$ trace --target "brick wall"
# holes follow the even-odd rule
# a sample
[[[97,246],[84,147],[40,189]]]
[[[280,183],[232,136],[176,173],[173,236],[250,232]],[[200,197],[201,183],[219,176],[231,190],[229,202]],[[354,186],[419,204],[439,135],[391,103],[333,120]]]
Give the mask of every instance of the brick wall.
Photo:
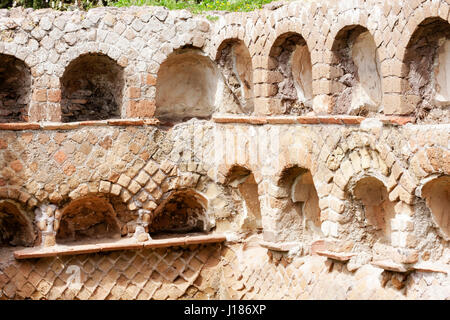
[[[162,8],[103,8],[82,12],[18,9],[0,11],[0,52],[3,58],[15,57],[29,69],[28,96],[21,119],[4,119],[0,131],[0,298],[126,299],[239,298],[438,299],[448,298],[450,253],[448,211],[450,161],[448,111],[446,103],[446,70],[438,61],[446,61],[447,1],[364,2],[300,1],[283,5],[275,3],[251,13],[224,13],[215,21],[183,11],[169,11]],[[89,110],[87,97],[100,95],[98,88],[110,90],[104,100]],[[186,240],[203,230],[203,244],[189,244],[178,238],[182,229]],[[94,63],[93,70],[73,67],[81,56]],[[82,96],[73,97],[69,109],[65,93],[76,88]],[[211,237],[227,234],[220,244],[207,243]],[[159,239],[155,231],[164,229],[169,238]],[[41,254],[41,258],[26,259],[26,253]],[[204,81],[191,81],[194,74],[202,75]],[[381,83],[381,95],[370,89]],[[176,106],[176,117],[171,117],[171,105]],[[416,68],[423,59],[425,70]],[[93,86],[81,87],[83,81]]]

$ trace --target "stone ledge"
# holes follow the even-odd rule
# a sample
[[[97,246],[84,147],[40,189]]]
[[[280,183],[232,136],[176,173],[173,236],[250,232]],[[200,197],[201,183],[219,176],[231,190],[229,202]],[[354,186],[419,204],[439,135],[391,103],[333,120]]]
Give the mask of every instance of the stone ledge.
[[[419,262],[421,263],[416,263],[413,267],[415,270],[425,272],[435,272],[439,273],[450,274],[450,266],[442,264],[437,263],[425,262]]]
[[[219,234],[212,234],[208,235],[188,235],[170,238],[160,239],[154,239],[143,242],[138,242],[134,239],[122,239],[117,241],[97,244],[65,245],[57,245],[50,247],[44,247],[28,248],[20,250],[14,252],[14,257],[19,260],[24,259],[28,259],[50,257],[61,255],[72,255],[123,250],[133,250],[146,248],[156,248],[202,244],[222,242],[226,241],[225,235]]]
[[[385,270],[399,272],[404,273],[409,271],[413,269],[412,268],[407,266],[406,265],[397,263],[391,260],[376,260],[378,261],[373,261],[371,264],[377,267],[381,268]]]
[[[233,123],[260,124],[326,124],[349,125],[360,125],[363,120],[370,119],[359,116],[342,115],[314,116],[237,116],[217,116],[212,118],[215,123]],[[373,118],[378,120],[387,125],[402,125],[415,122],[415,117],[389,116],[384,116],[380,118]]]
[[[0,130],[31,130],[40,129],[41,127],[39,123],[29,122],[24,123],[20,122],[18,123],[0,123]]]
[[[279,243],[264,241],[260,241],[259,243],[261,247],[262,247],[266,248],[270,250],[283,252],[287,252],[296,247],[301,246],[301,243],[299,242],[283,242]]]
[[[404,125],[408,123],[415,123],[416,120],[415,117],[399,116],[385,116],[381,118],[379,120],[385,124],[396,125]]]
[[[0,123],[0,130],[69,130],[76,129],[81,127],[102,126],[134,126],[155,125],[159,125],[159,120],[155,118],[150,118],[148,119],[121,119],[99,120],[94,120],[64,123],[60,122],[47,122],[37,123],[33,122],[27,123]]]
[[[346,262],[350,260],[352,257],[356,255],[356,253],[344,252],[335,252],[323,250],[324,251],[320,250],[316,251],[316,253],[317,255],[326,257],[330,259],[335,260],[342,262]]]
[[[220,116],[211,118],[216,123],[241,123],[257,125],[270,124],[325,124],[348,125],[359,125],[366,118],[358,116],[274,116],[270,117],[258,116]],[[40,123],[34,122],[0,123],[0,130],[67,130],[76,129],[81,127],[98,126],[133,126],[156,125],[160,124],[159,120],[155,118],[147,119],[124,119],[94,120],[64,123],[58,122],[44,122]],[[381,118],[373,118],[378,120],[387,125],[402,125],[415,122],[415,118],[411,117],[389,116],[385,116]]]

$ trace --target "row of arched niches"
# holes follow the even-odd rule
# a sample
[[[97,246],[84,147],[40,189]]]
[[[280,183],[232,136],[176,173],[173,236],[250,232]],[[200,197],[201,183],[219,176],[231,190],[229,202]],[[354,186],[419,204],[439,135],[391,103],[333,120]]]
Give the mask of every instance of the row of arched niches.
[[[388,99],[383,103],[383,96],[387,92],[399,92],[416,106],[410,113],[418,118],[426,118],[430,113],[435,122],[447,122],[445,112],[450,102],[450,90],[448,86],[448,62],[450,58],[450,27],[448,22],[439,17],[425,18],[410,38],[401,64],[394,64],[382,61],[372,34],[362,25],[351,25],[343,27],[335,36],[328,65],[311,63],[311,54],[307,43],[300,33],[287,32],[278,36],[262,60],[267,61],[267,71],[252,67],[253,60],[244,41],[236,38],[224,40],[217,48],[216,53],[208,55],[193,45],[187,45],[173,51],[159,66],[156,76],[147,81],[148,86],[146,94],[132,85],[134,75],[126,74],[123,64],[101,52],[90,52],[79,55],[67,64],[58,83],[51,85],[61,91],[40,99],[38,85],[26,63],[12,55],[0,54],[0,122],[19,122],[29,120],[30,104],[45,101],[59,104],[61,122],[123,118],[130,117],[126,110],[130,101],[144,95],[152,102],[138,108],[157,108],[153,115],[162,120],[177,122],[192,118],[208,119],[214,114],[255,114],[255,98],[267,97],[278,106],[274,114],[305,115],[314,110],[315,97],[327,95],[332,101],[332,109],[324,113],[372,116],[384,113]],[[401,65],[402,80],[391,82],[394,66]],[[330,78],[322,83],[321,77]],[[401,86],[397,90],[391,86]]]
[[[53,204],[37,204],[32,207],[23,204],[20,200],[25,195],[20,195],[18,200],[4,198],[0,200],[0,239],[2,247],[31,246],[52,246],[56,244],[70,245],[117,241],[122,238],[138,237],[140,233],[155,239],[191,235],[231,232],[244,235],[260,235],[261,239],[275,243],[298,241],[308,245],[314,240],[327,238],[331,235],[324,231],[324,225],[330,217],[330,213],[320,209],[319,198],[313,176],[309,170],[297,166],[289,167],[282,171],[272,187],[266,192],[272,196],[266,197],[261,191],[261,184],[250,169],[236,165],[231,167],[222,181],[213,183],[212,192],[203,193],[195,188],[181,187],[165,193],[157,205],[149,210],[139,209],[131,210],[122,193],[118,193],[114,184],[99,187],[73,199],[64,199],[57,206]],[[435,241],[446,243],[450,238],[450,175],[435,175],[428,178],[417,189],[412,204],[408,205],[389,196],[389,183],[377,173],[366,170],[364,174],[354,175],[343,192],[342,211],[332,204],[328,205],[340,213],[339,234],[329,233],[340,240],[357,239],[360,246],[371,245],[376,242],[403,247],[392,235],[399,232],[409,233],[420,240],[420,248],[413,245],[414,249],[427,250],[436,245]],[[232,217],[219,216],[224,212],[213,211],[218,208],[232,207]],[[267,206],[262,205],[263,201],[277,203],[268,206],[277,210],[275,217]],[[411,208],[411,213],[398,208],[399,204]],[[211,198],[212,193],[221,194],[219,198]],[[146,191],[150,189],[152,182],[145,186]],[[428,239],[425,245],[422,239]]]

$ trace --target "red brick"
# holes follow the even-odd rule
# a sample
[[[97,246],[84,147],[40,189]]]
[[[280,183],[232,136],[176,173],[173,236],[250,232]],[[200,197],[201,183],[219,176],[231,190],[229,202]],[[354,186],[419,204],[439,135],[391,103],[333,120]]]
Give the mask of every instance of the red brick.
[[[344,124],[354,125],[358,125],[365,119],[364,117],[354,116],[344,116],[340,118]]]
[[[79,122],[79,125],[82,126],[98,126],[107,125],[107,121],[105,120],[89,120],[87,121],[83,121]]]
[[[40,129],[41,127],[39,124],[35,123],[0,123],[0,130],[31,130]]]
[[[48,90],[48,101],[51,102],[60,102],[61,100],[61,90],[57,89],[52,89],[54,90]]]
[[[20,160],[15,160],[10,163],[10,166],[15,172],[19,172],[23,169],[23,165]]]
[[[143,120],[138,120],[128,119],[130,120],[122,119],[116,119],[112,120],[108,120],[108,124],[110,125],[123,126],[131,125],[138,126],[145,124]]]
[[[149,117],[149,118],[153,117],[156,109],[156,103],[153,101],[146,100],[142,100],[140,103],[140,110],[139,117]]]
[[[130,87],[128,90],[128,98],[133,99],[140,98],[141,96],[141,89],[136,87]]]
[[[258,124],[256,125],[262,124],[266,124],[267,122],[267,118],[265,117],[250,117],[249,116],[248,123],[253,124]]]
[[[21,139],[25,141],[24,142],[28,144],[29,143],[30,143],[33,137],[33,133],[31,132],[24,132],[26,133],[22,133],[21,138]],[[1,150],[1,146],[0,148]]]
[[[156,85],[156,78],[151,74],[147,74],[145,83],[152,86]]]
[[[131,118],[152,118],[154,115],[156,107],[156,105],[154,101],[144,100],[140,101],[129,101],[127,116]]]
[[[293,124],[297,123],[297,121],[296,117],[267,117],[267,123],[272,124]]]
[[[8,145],[6,141],[7,140],[1,139],[0,140],[0,149],[6,149]]]
[[[391,116],[393,117],[386,116],[381,119],[382,122],[391,124],[404,125],[408,123],[413,123],[415,122],[415,118],[413,117],[409,117]]]
[[[70,176],[76,171],[76,169],[74,165],[69,163],[70,164],[68,164],[64,167],[63,171],[65,175]]]
[[[67,155],[61,150],[60,150],[55,153],[54,158],[59,164],[63,163],[67,158]]]
[[[297,122],[301,124],[318,124],[320,123],[318,117],[312,116],[301,116],[297,117]]]
[[[186,244],[193,244],[210,243],[221,242],[226,241],[226,237],[224,235],[218,234],[216,235],[205,235],[201,236],[187,237],[185,241]]]
[[[340,118],[331,116],[327,116],[329,117],[319,117],[319,119],[320,123],[325,124],[342,124],[342,122]]]
[[[247,123],[249,122],[248,118],[250,117],[246,116],[227,116],[225,117],[213,117],[213,121],[217,123]]]
[[[47,90],[45,89],[36,89],[33,93],[33,97],[32,99],[37,102],[46,102],[47,100]]]

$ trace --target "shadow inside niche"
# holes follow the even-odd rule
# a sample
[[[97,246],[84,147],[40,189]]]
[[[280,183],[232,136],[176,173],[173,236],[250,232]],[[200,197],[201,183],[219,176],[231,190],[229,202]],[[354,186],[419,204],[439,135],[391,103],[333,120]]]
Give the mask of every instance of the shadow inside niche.
[[[208,225],[206,214],[206,199],[194,191],[190,190],[174,191],[169,197],[158,206],[153,214],[153,218],[148,227],[148,231],[151,237],[158,236],[162,236],[164,237],[170,234],[182,234],[200,232],[206,232]]]
[[[31,75],[30,71],[24,62],[10,55],[0,54],[0,123],[9,122],[23,122],[28,120],[27,113],[27,108],[30,101],[31,89]]]
[[[80,56],[69,64],[65,71],[61,80],[62,86],[61,111],[62,122],[82,121],[93,120],[102,120],[116,118],[120,118],[120,108],[122,101],[122,91],[124,86],[123,69],[113,60],[107,56],[102,54],[86,54]]]
[[[0,246],[32,246],[34,241],[35,237],[30,221],[29,222],[17,204],[10,201],[4,200],[0,200]]]
[[[116,240],[121,238],[121,230],[119,224],[114,208],[107,199],[93,196],[89,196],[81,199],[73,200],[64,208],[63,208],[58,230],[57,231],[56,240],[58,244],[86,244],[95,241],[96,243],[103,242],[110,240]]]

